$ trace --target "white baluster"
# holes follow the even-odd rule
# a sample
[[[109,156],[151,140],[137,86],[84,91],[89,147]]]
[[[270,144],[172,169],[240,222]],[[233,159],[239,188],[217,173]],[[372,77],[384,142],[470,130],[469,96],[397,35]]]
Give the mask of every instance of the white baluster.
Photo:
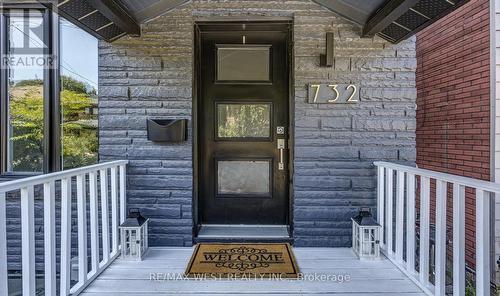
[[[387,225],[386,230],[386,234],[387,256],[393,256],[393,169],[387,168],[386,171],[386,221]]]
[[[111,180],[110,184],[111,188],[111,216],[112,222],[111,220],[112,230],[112,250],[113,256],[118,250],[118,196],[118,192],[117,167],[111,167]]]
[[[123,223],[125,220],[127,215],[126,210],[126,166],[124,165],[120,165],[119,172],[119,178],[120,178],[119,182],[120,190],[119,188],[120,204],[120,223]]]
[[[395,239],[396,245],[396,258],[399,262],[403,262],[403,251],[404,241],[403,237],[404,205],[405,179],[405,173],[401,171],[397,171],[397,175],[396,208],[396,241]]]
[[[98,239],[99,235],[98,231],[98,209],[97,186],[97,172],[93,171],[89,173],[89,195],[90,199],[89,203],[90,209],[89,208],[90,218],[91,250],[91,266],[93,274],[97,273],[99,266],[99,243]]]
[[[78,275],[79,283],[83,285],[87,279],[88,268],[87,255],[87,223],[86,200],[86,182],[84,173],[77,176],[77,200],[78,222]]]
[[[22,275],[23,295],[35,295],[36,290],[35,267],[35,248],[34,225],[34,190],[32,185],[21,188],[21,217],[22,239]]]
[[[446,234],[447,194],[447,182],[438,180],[436,182],[436,235],[435,242],[436,246],[435,259],[435,295],[445,295],[446,281]]]
[[[407,173],[407,221],[406,229],[407,241],[406,240],[407,248],[407,268],[410,273],[415,273],[415,206],[415,175],[411,173]]]
[[[61,180],[61,251],[60,266],[61,264],[60,273],[60,295],[65,296],[69,295],[70,291],[71,263],[71,206],[72,202],[71,185],[71,178],[65,178]]]
[[[56,241],[55,196],[55,185],[53,181],[44,183],[44,221],[44,259],[45,295],[50,296],[56,296]]]
[[[385,177],[384,175],[385,171],[384,167],[380,166],[378,168],[378,172],[377,179],[378,177],[377,188],[377,202],[378,200],[377,215],[378,222],[381,226],[380,235],[380,243],[382,250],[385,246],[384,239],[384,231],[385,223],[384,219],[385,219],[384,215],[385,203],[384,189],[385,183]]]
[[[453,295],[458,296],[465,296],[465,186],[455,183],[453,186]]]
[[[490,295],[490,221],[490,193],[476,188],[476,295]]]
[[[107,263],[109,259],[109,226],[108,195],[108,182],[107,169],[100,171],[101,206],[102,232],[102,238],[103,260],[103,264]]]
[[[420,203],[420,241],[419,263],[420,269],[419,271],[420,281],[423,286],[427,286],[429,282],[429,241],[430,237],[429,233],[430,215],[430,178],[421,176]]]

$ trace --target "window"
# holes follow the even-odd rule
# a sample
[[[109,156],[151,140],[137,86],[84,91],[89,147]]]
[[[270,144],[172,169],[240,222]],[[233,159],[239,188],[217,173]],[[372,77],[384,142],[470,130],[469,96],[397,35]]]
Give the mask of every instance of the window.
[[[97,39],[62,18],[60,24],[60,30],[61,38],[60,42],[61,50],[60,68],[61,78],[60,108],[61,116],[61,163],[64,170],[98,163],[98,138],[97,89],[98,66]]]
[[[44,41],[44,23],[42,11],[36,10],[11,10],[6,18],[7,28],[7,53],[12,61],[7,69],[8,73],[6,112],[7,126],[6,132],[7,148],[6,171],[13,172],[42,172],[44,165],[44,71],[43,56],[45,48]]]
[[[98,139],[97,122],[97,39],[70,23],[50,13],[45,7],[34,4],[34,9],[4,9],[1,14],[0,51],[2,59],[0,71],[0,124],[0,172],[17,174],[40,173],[72,168],[93,164],[97,162]],[[54,24],[59,26],[59,38],[52,35],[58,32],[52,28]]]

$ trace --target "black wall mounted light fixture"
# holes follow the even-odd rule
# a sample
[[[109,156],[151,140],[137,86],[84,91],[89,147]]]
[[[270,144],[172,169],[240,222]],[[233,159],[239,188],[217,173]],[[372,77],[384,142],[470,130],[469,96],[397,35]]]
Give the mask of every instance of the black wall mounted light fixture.
[[[323,67],[332,67],[334,63],[334,33],[332,32],[327,32],[326,35],[326,50],[325,54],[321,54],[320,57],[320,66]]]

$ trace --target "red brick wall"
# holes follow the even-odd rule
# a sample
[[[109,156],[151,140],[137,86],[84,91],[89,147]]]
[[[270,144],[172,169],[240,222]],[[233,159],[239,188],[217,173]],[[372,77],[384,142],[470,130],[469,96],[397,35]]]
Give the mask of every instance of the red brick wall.
[[[417,154],[417,165],[423,168],[486,180],[490,180],[490,91],[489,78],[490,74],[489,29],[489,0],[470,0],[469,2],[417,34],[417,128],[416,132]],[[473,191],[467,189],[466,202],[466,257],[469,265],[474,266],[475,218],[474,214],[475,202]],[[452,226],[451,195],[448,201],[448,225]]]

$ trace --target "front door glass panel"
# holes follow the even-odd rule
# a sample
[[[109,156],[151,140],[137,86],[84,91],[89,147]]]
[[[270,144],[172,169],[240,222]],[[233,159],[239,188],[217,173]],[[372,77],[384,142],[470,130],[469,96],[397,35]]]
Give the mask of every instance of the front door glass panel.
[[[270,46],[265,46],[254,45],[242,46],[232,45],[230,46],[219,45],[217,49],[217,81],[266,81],[270,81]]]
[[[232,160],[228,161],[217,161],[217,188],[218,195],[233,195],[270,196],[270,161],[258,161],[236,160]]]
[[[271,104],[227,104],[217,104],[217,138],[270,138],[270,122]]]

